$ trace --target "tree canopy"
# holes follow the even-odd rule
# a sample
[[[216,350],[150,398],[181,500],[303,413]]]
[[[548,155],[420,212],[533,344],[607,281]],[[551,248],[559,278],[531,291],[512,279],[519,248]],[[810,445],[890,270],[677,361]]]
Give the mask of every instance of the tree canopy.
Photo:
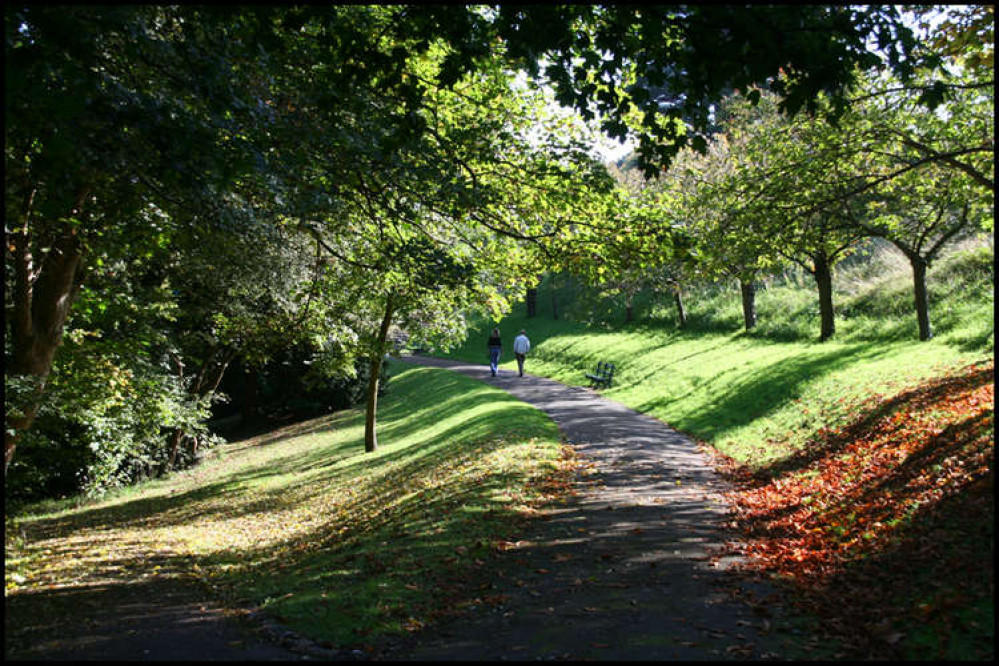
[[[180,437],[192,432],[230,362],[264,365],[280,346],[307,340],[330,372],[351,372],[359,358],[381,359],[391,325],[405,324],[443,345],[461,338],[463,310],[476,307],[498,317],[546,267],[609,272],[632,262],[660,266],[691,246],[686,221],[662,213],[662,201],[689,201],[664,194],[647,205],[627,206],[575,123],[593,122],[612,138],[638,138],[637,162],[646,175],[661,173],[684,147],[704,152],[719,129],[718,104],[737,90],[754,106],[769,93],[777,111],[845,118],[864,73],[874,69],[928,91],[917,101],[942,108],[938,81],[915,76],[950,55],[945,45],[922,51],[895,7],[524,5],[472,6],[345,5],[251,6],[126,5],[98,7],[11,5],[5,6],[5,295],[6,465],[48,398],[102,410],[121,399],[116,389],[88,400],[64,390],[66,374],[92,352],[169,399],[171,416],[143,421],[142,442],[157,440],[154,423]],[[953,169],[983,187],[991,181],[984,144],[954,148],[944,125],[921,134],[893,135],[920,159]],[[956,39],[990,29],[991,13],[974,10],[945,27]],[[569,122],[545,109],[544,88],[583,119]],[[988,64],[970,45],[960,50],[967,70],[981,75]],[[944,82],[953,98],[982,87]],[[68,329],[72,346],[59,350]]]

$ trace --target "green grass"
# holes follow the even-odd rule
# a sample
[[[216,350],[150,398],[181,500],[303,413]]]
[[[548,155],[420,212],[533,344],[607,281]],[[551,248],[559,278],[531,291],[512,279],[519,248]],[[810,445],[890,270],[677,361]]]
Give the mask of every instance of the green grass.
[[[840,269],[836,281],[837,333],[833,340],[819,344],[816,298],[810,276],[791,273],[758,294],[759,325],[752,333],[742,330],[741,308],[736,287],[708,286],[687,293],[688,327],[677,328],[672,304],[655,304],[645,294],[636,305],[638,321],[625,325],[621,306],[561,277],[555,290],[550,279],[540,285],[537,316],[528,318],[523,303],[498,324],[507,346],[501,366],[513,370],[512,339],[522,327],[533,341],[526,371],[581,386],[600,359],[616,363],[615,385],[602,391],[607,397],[654,416],[706,442],[743,463],[762,467],[789,455],[821,428],[841,425],[851,415],[853,406],[869,395],[892,393],[993,354],[991,248],[975,244],[945,258],[930,275],[931,315],[936,334],[931,341],[919,342],[912,310],[908,265],[887,249],[871,260]],[[441,355],[486,364],[486,337],[494,322],[481,321],[463,346]],[[552,319],[552,298],[557,301],[561,319]]]
[[[8,595],[58,588],[126,584],[139,575],[152,552],[159,558],[162,575],[196,576],[236,603],[259,605],[307,636],[345,646],[368,644],[409,630],[476,597],[472,586],[487,569],[496,541],[512,539],[526,517],[554,496],[547,482],[563,468],[558,430],[541,412],[496,389],[454,373],[393,363],[398,375],[392,379],[380,411],[379,450],[364,454],[362,411],[353,410],[291,426],[252,439],[223,446],[209,461],[197,468],[115,494],[95,503],[66,502],[37,505],[8,522],[6,573]]]
[[[262,605],[299,632],[342,646],[363,645],[406,632],[476,599],[475,586],[487,580],[495,541],[512,539],[527,515],[556,496],[551,479],[565,470],[557,429],[542,413],[485,384],[444,371],[393,364],[397,371],[381,404],[378,452],[363,454],[363,413],[353,410],[301,423],[219,448],[198,468],[112,494],[99,501],[75,499],[31,505],[7,520],[5,570],[8,603],[49,590],[83,590],[134,583],[156,561],[152,576],[194,576],[238,604]],[[836,304],[840,316],[836,338],[819,345],[815,297],[808,277],[792,273],[771,282],[758,299],[760,325],[751,333],[742,332],[738,295],[733,287],[709,286],[686,293],[690,323],[680,331],[672,307],[643,294],[636,301],[637,324],[624,325],[621,305],[561,278],[541,284],[538,316],[527,318],[522,305],[499,324],[508,347],[519,329],[526,328],[534,344],[526,370],[581,386],[599,359],[617,363],[616,382],[605,395],[661,419],[751,466],[765,467],[788,457],[820,430],[847,422],[861,398],[891,393],[993,354],[992,248],[980,246],[942,260],[931,274],[932,316],[937,336],[930,342],[916,342],[904,265],[861,263],[838,272]],[[485,340],[493,322],[481,322],[465,344],[446,355],[486,365]],[[556,296],[561,319],[552,318],[552,296]],[[516,366],[509,352],[502,366]]]

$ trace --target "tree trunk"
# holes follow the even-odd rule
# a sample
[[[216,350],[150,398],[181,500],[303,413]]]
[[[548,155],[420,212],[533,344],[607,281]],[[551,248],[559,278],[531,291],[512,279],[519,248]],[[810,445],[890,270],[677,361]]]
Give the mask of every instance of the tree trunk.
[[[365,425],[365,451],[370,453],[377,449],[376,415],[377,411],[377,402],[381,368],[386,348],[386,341],[394,310],[394,303],[391,295],[386,299],[385,313],[379,331],[375,346],[371,351],[370,364],[370,372],[367,393],[367,403]]]
[[[634,314],[633,311],[633,297],[629,295],[626,299],[625,310],[625,323],[632,323]]]
[[[183,431],[179,429],[173,429],[170,440],[170,456],[166,466],[165,472],[171,471],[174,467],[181,443],[184,435]]]
[[[235,356],[235,351],[231,350],[225,353],[222,360],[216,363],[216,358],[220,351],[216,348],[209,355],[204,362],[193,384],[189,390],[189,394],[194,395],[200,398],[217,389],[230,363]],[[179,450],[185,433],[177,427],[171,433],[169,441],[170,455],[163,472],[168,472],[174,468]],[[253,409],[256,410],[256,392],[257,370],[247,368],[246,396],[250,395],[249,388],[252,382]],[[178,374],[182,379],[184,375],[184,365],[180,359],[175,357],[174,359],[178,369]],[[199,441],[197,437],[192,437],[191,446],[192,455],[197,452]],[[246,403],[244,399],[244,422],[247,422]]]
[[[909,254],[909,259],[913,269],[914,285],[914,296],[919,332],[919,340],[924,341],[930,340],[933,336],[929,313],[929,303],[926,279],[928,266],[926,261],[917,254]]]
[[[536,288],[528,288],[526,294],[526,299],[527,317],[533,317],[536,315],[537,303],[537,292]]]
[[[825,253],[819,253],[814,258],[814,274],[819,293],[820,316],[821,322],[820,342],[830,339],[835,334],[835,318],[833,304],[832,275],[832,267]]]
[[[757,316],[755,300],[757,285],[754,280],[744,280],[740,277],[739,281],[742,299],[742,305],[744,316],[745,329],[748,331],[755,327],[757,322]]]
[[[28,235],[14,232],[9,238],[14,272],[10,329],[11,335],[11,360],[7,371],[10,376],[26,379],[33,384],[30,390],[17,398],[16,409],[7,409],[5,416],[5,476],[20,438],[31,426],[41,404],[47,379],[51,371],[55,354],[62,341],[64,326],[81,285],[83,248],[74,232],[56,238],[41,260],[41,267],[36,273]]]
[[[678,314],[679,328],[685,328],[687,321],[682,295],[682,290],[679,284],[674,287],[674,296]]]

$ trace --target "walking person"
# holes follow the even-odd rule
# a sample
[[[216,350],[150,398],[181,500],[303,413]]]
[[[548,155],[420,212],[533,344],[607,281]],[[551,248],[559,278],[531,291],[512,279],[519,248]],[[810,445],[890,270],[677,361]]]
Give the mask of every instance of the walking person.
[[[530,342],[524,329],[522,329],[514,341],[513,346],[514,353],[517,361],[519,372],[519,376],[523,377],[524,362],[527,354],[530,349]]]
[[[502,347],[499,330],[498,328],[494,328],[487,344],[489,354],[491,375],[494,377],[498,375],[498,365],[501,353]]]

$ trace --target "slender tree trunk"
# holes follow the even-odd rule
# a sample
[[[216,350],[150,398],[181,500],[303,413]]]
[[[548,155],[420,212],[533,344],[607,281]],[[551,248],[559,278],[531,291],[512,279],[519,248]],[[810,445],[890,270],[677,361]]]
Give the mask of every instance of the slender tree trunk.
[[[625,310],[625,323],[631,323],[634,317],[633,306],[633,296],[629,295],[626,297]]]
[[[744,280],[740,277],[739,281],[742,299],[742,305],[744,316],[745,329],[748,331],[755,327],[757,322],[757,314],[756,310],[755,297],[757,289],[757,283],[753,280]]]
[[[26,379],[32,384],[31,390],[17,397],[16,410],[7,409],[5,416],[5,476],[20,438],[32,425],[42,400],[47,379],[51,372],[54,356],[62,341],[64,326],[81,285],[83,249],[74,231],[56,238],[41,261],[41,268],[36,270],[30,246],[30,240],[26,233],[14,233],[9,236],[14,274],[12,299],[13,307],[9,310],[11,339],[11,360],[7,371],[10,376]]]
[[[370,363],[370,372],[367,393],[367,403],[365,425],[365,451],[370,453],[377,449],[377,437],[376,426],[378,393],[382,363],[386,348],[387,337],[395,307],[391,294],[387,298],[383,318],[375,345],[371,352]]]
[[[536,288],[528,288],[526,294],[526,301],[527,317],[533,317],[536,315],[537,303],[537,292]]]
[[[170,439],[170,456],[165,469],[164,473],[173,469],[176,462],[176,460],[183,437],[184,434],[182,430],[178,428],[172,431]]]
[[[189,390],[190,394],[200,398],[217,389],[228,367],[235,355],[235,351],[230,350],[225,353],[221,361],[216,361],[220,350],[215,348],[203,363],[194,383]],[[163,472],[171,471],[174,467],[184,435],[183,429],[177,428],[171,432],[169,442],[170,456]],[[252,382],[253,389],[252,394],[255,399],[256,393],[257,370],[247,368],[247,375],[247,396],[251,395],[249,388]],[[199,442],[198,437],[193,437],[191,441],[191,453],[196,454]],[[175,358],[179,376],[183,378],[184,365],[179,358]],[[248,420],[246,414],[246,400],[244,400],[244,421]],[[257,402],[254,398],[252,403],[255,410]]]
[[[814,275],[817,285],[819,294],[820,316],[821,322],[820,341],[825,341],[833,337],[835,330],[835,319],[833,303],[832,276],[832,267],[825,253],[819,253],[814,258]]]
[[[930,340],[933,336],[930,319],[928,294],[926,281],[928,265],[926,261],[916,253],[909,253],[908,257],[913,269],[914,287],[914,297],[918,323],[920,341]]]
[[[682,288],[678,283],[674,289],[674,297],[677,308],[678,318],[680,328],[685,328],[687,321],[682,295]]]

